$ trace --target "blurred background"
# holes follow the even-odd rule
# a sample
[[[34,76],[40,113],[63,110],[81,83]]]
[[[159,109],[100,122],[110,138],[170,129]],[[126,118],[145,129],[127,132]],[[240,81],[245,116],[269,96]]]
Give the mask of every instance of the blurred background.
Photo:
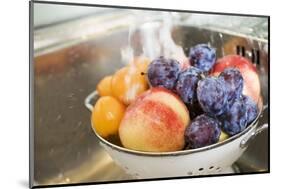
[[[166,37],[173,40],[173,46],[181,47],[185,55],[189,52],[189,47],[198,43],[208,43],[217,48],[219,56],[237,53],[237,45],[245,48],[247,58],[253,58],[252,50],[256,48],[259,52],[259,61],[255,62],[260,74],[264,101],[266,105],[268,98],[268,19],[264,17],[253,17],[189,13],[167,12],[79,6],[39,3],[33,3],[33,20],[34,24],[33,33],[34,63],[33,68],[34,78],[32,82],[34,93],[33,99],[34,105],[34,121],[33,125],[34,141],[34,160],[32,164],[32,179],[34,185],[77,183],[81,182],[100,182],[136,179],[126,174],[107,154],[99,145],[97,139],[91,129],[90,120],[90,113],[84,106],[84,100],[86,96],[95,90],[97,82],[105,76],[113,73],[127,62],[128,47],[133,48],[133,56],[144,53],[143,47],[148,46],[147,39],[155,38],[155,31],[159,30],[158,24],[167,23],[169,32]],[[259,172],[268,170],[268,146],[267,141],[268,133],[264,132],[255,139],[244,154],[230,170],[230,172]],[[268,118],[268,112],[266,111],[260,123],[266,123]],[[154,56],[156,48],[149,47],[148,55]]]
[[[82,6],[61,5],[59,4],[45,4],[35,3],[34,6],[34,26],[35,28],[42,27],[52,24],[57,24],[57,23],[73,19],[75,19],[100,13],[105,11],[109,9],[100,8],[98,9],[92,7]]]

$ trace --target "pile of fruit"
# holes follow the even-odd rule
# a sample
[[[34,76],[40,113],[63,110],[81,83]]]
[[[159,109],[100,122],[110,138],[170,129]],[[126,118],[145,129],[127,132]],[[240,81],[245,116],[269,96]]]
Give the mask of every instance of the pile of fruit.
[[[199,44],[190,49],[188,61],[180,62],[162,56],[151,61],[147,58],[139,57],[125,67],[117,71],[114,75],[106,77],[98,83],[97,90],[100,96],[94,107],[92,114],[92,126],[101,137],[106,138],[114,135],[119,137],[123,147],[139,151],[156,152],[167,152],[204,147],[224,140],[243,131],[257,116],[259,111],[257,105],[260,95],[260,85],[255,66],[246,59],[237,55],[228,55],[217,60],[215,49],[205,44]]]

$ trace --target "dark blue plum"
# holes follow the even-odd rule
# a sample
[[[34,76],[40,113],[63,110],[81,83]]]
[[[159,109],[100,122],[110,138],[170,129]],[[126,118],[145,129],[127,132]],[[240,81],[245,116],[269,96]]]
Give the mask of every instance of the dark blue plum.
[[[175,89],[176,92],[187,105],[191,105],[197,102],[197,91],[196,93],[197,88],[197,84],[201,77],[202,71],[194,67],[192,67],[190,68],[185,70],[181,72],[180,73],[176,84]]]
[[[220,116],[220,120],[222,124],[222,128],[225,132],[231,136],[232,136],[241,132],[246,128],[247,124],[248,116],[246,106],[242,98],[238,99],[235,100],[235,101],[224,114]]]
[[[228,100],[226,85],[224,81],[219,78],[213,77],[208,77],[198,82],[197,93],[197,98],[200,105],[204,112],[208,113],[214,116],[217,116],[223,114],[227,109],[227,98]]]
[[[164,58],[163,56],[153,60],[149,65],[147,74],[150,85],[154,87],[160,86],[170,90],[173,90],[179,75],[180,71],[180,65],[178,61],[173,59]]]
[[[233,104],[233,102],[237,99],[241,97],[243,88],[243,83],[244,81],[240,71],[236,68],[232,67],[231,68],[227,68],[222,72],[220,73],[219,78],[223,79],[225,82],[227,86],[228,95],[228,99],[229,105]]]
[[[190,149],[198,148],[210,145],[215,143],[218,142],[220,134],[221,134],[220,123],[216,118],[211,117],[206,114],[202,114],[202,115],[196,117],[187,128],[185,131],[185,140],[187,148],[192,148]]]
[[[208,72],[212,68],[215,63],[216,59],[216,50],[213,48],[206,44],[198,44],[190,49],[189,56],[191,64],[191,65],[196,67],[204,72]]]
[[[248,96],[242,95],[242,98],[246,107],[247,115],[248,116],[247,119],[247,124],[251,123],[258,115],[259,112],[257,104]]]

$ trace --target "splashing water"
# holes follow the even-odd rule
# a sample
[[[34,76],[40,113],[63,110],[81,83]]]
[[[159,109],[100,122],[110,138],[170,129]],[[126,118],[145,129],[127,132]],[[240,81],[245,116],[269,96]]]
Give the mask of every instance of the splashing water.
[[[152,13],[135,12],[135,19],[133,19],[133,23],[130,25],[128,39],[128,46],[122,49],[121,50],[122,63],[127,64],[133,61],[135,57],[140,56],[146,57],[152,60],[160,56],[164,56],[168,58],[173,58],[177,60],[182,64],[187,58],[184,53],[183,48],[175,43],[172,37],[172,30],[174,23],[178,21],[172,13],[168,12],[164,12],[156,18],[154,14]],[[139,37],[139,43],[135,42],[134,37]],[[142,49],[141,53],[137,52],[138,50],[135,48]]]
[[[137,57],[146,57],[151,61],[159,56],[163,56],[167,58],[172,58],[178,60],[181,64],[185,63],[187,59],[181,46],[176,45],[172,37],[172,30],[174,26],[174,22],[178,20],[171,13],[163,12],[160,16],[158,12],[156,16],[153,12],[142,12],[134,11],[135,16],[129,28],[128,40],[128,44],[125,48],[121,49],[121,55],[123,64],[128,65],[130,63],[129,70],[124,79],[126,86],[130,86],[126,92],[125,98],[129,101],[134,99],[137,95],[141,88],[140,83],[134,81],[135,74],[138,74],[135,62]],[[138,61],[138,63],[145,63],[142,61]]]
[[[160,41],[163,47],[163,54],[164,56],[169,58],[173,58],[177,60],[181,63],[186,59],[186,57],[185,55],[182,47],[175,44],[174,40],[172,38],[172,29],[174,25],[173,20],[171,13],[163,13],[163,21],[162,26],[160,30]]]

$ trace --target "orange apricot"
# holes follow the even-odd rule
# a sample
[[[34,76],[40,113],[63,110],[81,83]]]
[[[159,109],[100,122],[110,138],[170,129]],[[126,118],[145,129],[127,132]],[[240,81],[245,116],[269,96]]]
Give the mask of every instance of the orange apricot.
[[[131,65],[124,67],[119,70],[113,75],[111,83],[112,93],[114,97],[115,97],[125,104],[128,105],[133,101],[135,100],[137,96],[148,89],[148,85],[146,77],[146,75],[143,75],[139,69],[134,65]]]
[[[112,92],[111,85],[112,76],[107,76],[105,77],[98,83],[97,88],[98,94],[101,96],[112,96]]]
[[[102,137],[108,137],[109,135],[113,135],[118,134],[118,131],[120,123],[123,117],[124,113],[126,109],[126,106],[119,101],[113,97],[109,96],[104,96],[99,98],[94,107],[91,118],[92,127],[96,132],[98,134]]]

